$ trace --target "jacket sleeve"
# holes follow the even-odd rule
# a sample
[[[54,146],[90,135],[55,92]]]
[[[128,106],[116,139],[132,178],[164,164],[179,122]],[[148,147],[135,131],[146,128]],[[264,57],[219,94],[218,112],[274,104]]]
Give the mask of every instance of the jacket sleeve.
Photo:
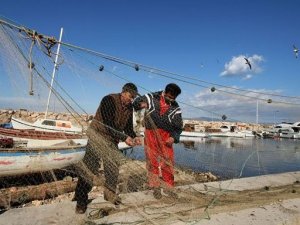
[[[174,115],[172,119],[172,129],[170,133],[170,136],[174,138],[174,142],[177,143],[179,142],[180,134],[181,134],[183,129],[183,125],[182,116],[180,108],[179,108],[175,114]]]

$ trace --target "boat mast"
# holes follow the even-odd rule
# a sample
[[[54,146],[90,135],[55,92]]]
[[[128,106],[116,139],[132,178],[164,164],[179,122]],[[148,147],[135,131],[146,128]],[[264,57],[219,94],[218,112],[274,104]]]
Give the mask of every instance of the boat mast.
[[[47,117],[49,106],[50,100],[52,92],[52,88],[55,75],[55,73],[57,69],[57,65],[58,57],[60,49],[61,41],[62,40],[63,28],[61,28],[60,33],[59,41],[56,54],[54,65],[52,76],[50,88],[48,98],[46,109],[45,116],[45,120]]]
[[[258,101],[257,99],[256,106],[256,124],[258,124]]]

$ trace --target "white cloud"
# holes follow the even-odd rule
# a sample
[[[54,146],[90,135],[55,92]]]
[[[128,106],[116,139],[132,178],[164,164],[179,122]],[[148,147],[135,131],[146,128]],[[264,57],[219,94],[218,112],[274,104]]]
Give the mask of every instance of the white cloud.
[[[299,110],[300,109],[299,100],[290,98],[285,98],[278,96],[273,96],[282,94],[282,90],[252,89],[243,89],[244,91],[239,91],[234,89],[242,89],[239,87],[233,87],[231,88],[216,88],[216,92],[211,92],[210,89],[204,89],[192,96],[183,96],[183,101],[180,101],[188,105],[181,104],[183,111],[183,117],[190,117],[194,118],[203,116],[208,117],[212,116],[220,119],[223,114],[227,116],[229,120],[235,120],[247,122],[256,122],[256,111],[257,103],[258,101],[259,122],[274,122],[274,112],[279,111],[276,116],[278,121],[285,121],[289,120],[291,122],[300,121]],[[284,104],[278,102],[288,102],[295,103],[295,105],[291,104]],[[267,103],[267,99],[272,99],[272,104]],[[191,108],[189,105],[196,106]]]
[[[262,72],[262,68],[260,64],[264,61],[264,60],[263,56],[258,55],[254,54],[253,56],[248,57],[244,55],[241,55],[232,57],[231,61],[225,64],[225,66],[224,71],[219,75],[222,76],[226,77],[233,76],[240,76],[244,78],[245,80],[253,78],[253,74],[257,74],[261,72]],[[248,59],[251,65],[251,71],[248,65],[246,63],[245,58],[249,58]]]
[[[242,80],[248,80],[252,78],[254,76],[250,74],[248,74],[242,78],[244,79]]]

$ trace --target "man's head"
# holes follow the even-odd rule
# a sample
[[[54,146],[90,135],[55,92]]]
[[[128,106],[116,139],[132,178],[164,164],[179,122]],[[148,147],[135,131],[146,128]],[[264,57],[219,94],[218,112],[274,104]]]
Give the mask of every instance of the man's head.
[[[121,92],[122,100],[125,104],[127,104],[131,103],[136,96],[137,96],[138,92],[138,90],[135,84],[131,83],[126,83],[122,88],[122,94]]]
[[[174,83],[172,83],[168,84],[165,88],[164,95],[166,101],[170,102],[175,101],[175,100],[177,97],[181,92],[181,90],[179,86]]]

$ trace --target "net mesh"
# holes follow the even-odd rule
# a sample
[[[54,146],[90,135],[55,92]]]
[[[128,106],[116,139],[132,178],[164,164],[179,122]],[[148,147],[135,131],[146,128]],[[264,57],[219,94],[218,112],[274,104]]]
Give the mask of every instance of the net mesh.
[[[99,222],[108,215],[127,212],[127,216],[112,218],[113,222],[125,224],[168,224],[179,220],[185,223],[194,224],[203,219],[209,218],[210,213],[222,211],[224,205],[236,207],[253,203],[250,199],[255,195],[257,205],[268,201],[275,192],[278,196],[292,194],[292,190],[298,191],[299,187],[291,186],[266,192],[267,186],[263,189],[256,189],[246,192],[229,190],[236,178],[299,170],[299,140],[246,138],[247,129],[256,131],[258,136],[263,136],[267,128],[255,123],[241,123],[245,115],[256,113],[243,111],[243,106],[252,104],[254,109],[259,105],[261,121],[275,121],[276,110],[295,112],[299,109],[299,98],[290,98],[288,104],[280,97],[276,98],[272,93],[264,93],[264,99],[257,93],[240,93],[238,89],[228,87],[212,88],[196,80],[192,80],[187,77],[112,57],[98,52],[63,43],[61,47],[55,67],[55,57],[58,44],[55,38],[45,36],[28,29],[6,24],[2,21],[0,25],[0,37],[1,59],[5,73],[6,88],[1,90],[1,109],[1,122],[8,122],[14,118],[33,123],[44,118],[48,94],[52,90],[49,107],[52,111],[47,112],[48,131],[35,131],[29,128],[16,131],[12,129],[0,128],[1,134],[1,166],[13,164],[8,170],[2,170],[1,175],[0,206],[3,211],[16,207],[44,204],[62,199],[72,199],[83,208],[88,210],[87,218],[82,223]],[[170,134],[168,128],[157,124],[169,124],[170,117],[163,119],[149,116],[149,110],[132,111],[131,105],[124,104],[121,87],[128,82],[136,84],[141,94],[164,90],[165,84],[176,82],[181,85],[182,93],[177,99],[185,118],[207,117],[207,122],[183,120],[185,131],[198,135],[213,134],[216,136],[180,137],[180,142],[173,145],[174,151],[166,146],[166,134]],[[219,102],[204,107],[189,96],[188,92],[200,93],[209,100],[218,97],[223,104],[223,109],[218,108]],[[239,126],[245,133],[230,132],[244,137],[217,137],[223,124]],[[237,113],[230,115],[227,106],[236,101]],[[60,120],[59,130],[51,130],[51,119]],[[102,102],[104,97],[112,93],[116,93],[106,105]],[[131,135],[134,142],[131,147],[125,144],[126,138]],[[99,107],[97,112],[90,95],[99,100]],[[57,74],[51,86],[51,80],[54,67]],[[105,201],[89,201],[103,196]],[[161,85],[157,91],[146,88]],[[12,163],[13,159],[20,159],[20,165]],[[73,126],[79,128],[78,132],[70,131]],[[92,92],[96,86],[99,93]],[[69,125],[64,121],[71,121],[73,125]],[[226,118],[232,122],[221,121]],[[142,145],[134,145],[140,141]],[[145,120],[148,125],[145,129]],[[130,133],[133,128],[134,134]]]

